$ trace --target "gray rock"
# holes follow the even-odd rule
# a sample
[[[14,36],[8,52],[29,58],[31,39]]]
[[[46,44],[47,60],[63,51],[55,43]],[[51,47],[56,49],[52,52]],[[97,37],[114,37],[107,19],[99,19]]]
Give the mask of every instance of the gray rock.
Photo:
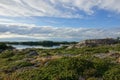
[[[28,55],[29,56],[37,56],[39,54],[35,51],[30,51]]]
[[[81,76],[80,75],[78,80],[85,80],[85,78]]]
[[[118,43],[117,42],[117,40],[112,38],[107,38],[105,39],[91,39],[82,41],[77,44],[73,45],[70,45],[68,48],[68,49],[75,48],[90,47],[93,47],[103,45],[110,45]]]
[[[120,63],[120,56],[117,60],[118,63]]]
[[[0,54],[3,50],[0,49]]]

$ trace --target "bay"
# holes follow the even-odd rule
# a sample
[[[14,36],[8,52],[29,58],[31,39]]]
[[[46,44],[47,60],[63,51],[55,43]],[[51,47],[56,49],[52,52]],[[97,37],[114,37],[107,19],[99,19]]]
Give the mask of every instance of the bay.
[[[50,47],[40,46],[33,45],[35,46],[25,45],[8,45],[11,46],[17,49],[23,49],[30,48],[34,48],[47,49],[54,49],[62,47],[60,46],[54,46]]]

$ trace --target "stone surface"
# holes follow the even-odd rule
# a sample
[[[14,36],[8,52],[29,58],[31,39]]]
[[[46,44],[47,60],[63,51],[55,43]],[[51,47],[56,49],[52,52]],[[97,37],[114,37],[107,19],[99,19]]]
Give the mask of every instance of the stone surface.
[[[120,63],[120,56],[117,60],[118,63]]]
[[[37,56],[39,54],[35,51],[30,51],[28,55],[29,56]]]
[[[82,41],[77,44],[74,45],[70,45],[68,48],[68,49],[75,48],[88,47],[93,47],[103,45],[110,45],[118,43],[117,42],[117,40],[112,38],[107,38],[105,39],[91,39]]]

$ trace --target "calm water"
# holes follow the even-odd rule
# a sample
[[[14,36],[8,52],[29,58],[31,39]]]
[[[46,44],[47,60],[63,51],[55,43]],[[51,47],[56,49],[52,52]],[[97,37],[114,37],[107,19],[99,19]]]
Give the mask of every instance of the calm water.
[[[22,45],[10,45],[13,47],[17,49],[21,49],[32,48],[36,48],[47,49],[51,49],[60,48],[60,46],[54,46],[50,47],[38,46],[34,46]]]

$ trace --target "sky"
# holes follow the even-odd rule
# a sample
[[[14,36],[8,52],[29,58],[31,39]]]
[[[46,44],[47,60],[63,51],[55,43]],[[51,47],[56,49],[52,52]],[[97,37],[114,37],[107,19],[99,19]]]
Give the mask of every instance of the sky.
[[[120,0],[0,0],[0,41],[39,41],[43,40],[62,41],[79,41],[87,39],[109,38],[115,38],[120,37]]]

